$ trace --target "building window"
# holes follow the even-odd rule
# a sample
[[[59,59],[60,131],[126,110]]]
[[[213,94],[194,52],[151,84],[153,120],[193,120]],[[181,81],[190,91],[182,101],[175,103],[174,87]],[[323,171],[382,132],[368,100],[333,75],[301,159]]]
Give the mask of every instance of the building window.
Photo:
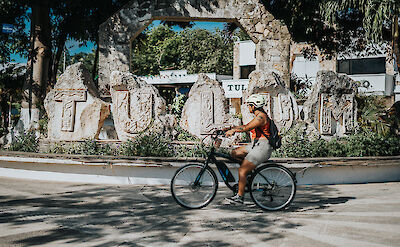
[[[345,73],[349,75],[360,74],[374,74],[385,73],[386,71],[386,64],[385,57],[382,57],[378,58],[370,58],[356,59],[352,59],[338,60],[337,67],[337,71],[340,73]]]
[[[255,70],[255,65],[249,65],[247,66],[240,66],[240,79],[247,79],[249,78],[249,74],[253,71]]]

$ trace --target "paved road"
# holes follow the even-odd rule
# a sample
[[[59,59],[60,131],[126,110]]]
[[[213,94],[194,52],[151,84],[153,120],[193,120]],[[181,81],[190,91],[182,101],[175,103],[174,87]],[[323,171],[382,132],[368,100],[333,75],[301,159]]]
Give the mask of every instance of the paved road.
[[[46,182],[0,178],[0,246],[182,246],[313,246],[400,246],[400,183],[351,185],[309,186],[300,187],[294,202],[289,210],[277,212],[264,212],[255,207],[247,197],[245,206],[229,206],[222,203],[223,197],[231,194],[224,188],[220,189],[215,201],[205,209],[187,211],[176,205],[170,195],[168,187],[96,185]]]

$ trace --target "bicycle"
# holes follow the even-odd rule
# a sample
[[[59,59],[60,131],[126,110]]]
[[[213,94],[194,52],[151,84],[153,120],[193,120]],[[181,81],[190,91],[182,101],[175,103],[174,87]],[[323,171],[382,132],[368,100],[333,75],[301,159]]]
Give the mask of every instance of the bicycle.
[[[216,148],[219,148],[220,141],[219,136],[225,133],[221,130],[217,130],[209,134],[213,140],[213,144],[208,153],[204,163],[200,164],[188,164],[178,169],[171,180],[171,192],[174,199],[180,206],[189,209],[199,209],[205,207],[215,198],[218,188],[218,181],[217,176],[213,169],[210,167],[210,163],[215,164],[225,184],[234,194],[237,193],[238,187],[236,180],[225,163],[221,160],[217,160],[216,157],[220,157],[225,158],[232,162],[238,163],[240,162],[227,154],[216,152]],[[296,180],[295,176],[290,170],[283,166],[269,161],[268,164],[261,165],[251,172],[247,177],[246,192],[249,192],[253,202],[263,210],[273,211],[282,209],[288,206],[294,199],[296,192]]]

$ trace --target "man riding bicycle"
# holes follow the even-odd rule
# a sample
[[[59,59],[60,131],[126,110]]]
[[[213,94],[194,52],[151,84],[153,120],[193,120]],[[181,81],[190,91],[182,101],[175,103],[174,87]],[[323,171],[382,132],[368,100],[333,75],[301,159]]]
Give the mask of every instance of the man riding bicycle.
[[[232,151],[231,156],[241,161],[241,164],[238,171],[239,178],[238,187],[238,193],[232,197],[224,198],[229,202],[233,204],[243,204],[246,184],[247,180],[247,175],[259,165],[269,159],[273,150],[266,136],[270,137],[270,120],[263,108],[265,104],[265,99],[263,95],[257,94],[253,94],[246,101],[250,111],[255,117],[247,124],[230,128],[225,134],[225,136],[229,137],[233,135],[237,132],[245,132],[250,131],[252,142],[246,146],[237,148]]]

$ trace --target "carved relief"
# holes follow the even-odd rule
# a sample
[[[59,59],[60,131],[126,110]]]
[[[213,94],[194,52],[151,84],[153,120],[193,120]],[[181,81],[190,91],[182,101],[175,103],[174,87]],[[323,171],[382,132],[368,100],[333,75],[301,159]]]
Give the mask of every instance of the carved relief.
[[[278,94],[278,102],[279,114],[278,121],[287,121],[291,120],[291,116],[292,104],[290,97],[287,95],[282,94]]]
[[[208,126],[215,123],[214,114],[214,97],[213,92],[201,92],[201,126],[203,130]]]
[[[152,106],[153,100],[152,94],[148,93],[140,93],[142,94],[126,91],[116,91],[116,108],[121,119],[124,130],[128,133],[135,134],[143,131],[147,129],[150,125],[152,120],[153,112]]]
[[[272,102],[270,93],[261,93],[261,95],[263,95],[265,99],[265,104],[264,109],[270,118],[272,117],[271,112],[272,112],[271,108],[272,110]]]
[[[338,103],[335,98],[327,94],[320,94],[320,105],[319,124],[321,134],[332,135],[332,118],[337,121],[341,120],[341,126],[343,129],[343,133],[346,134],[351,133],[354,127],[354,118],[353,120],[354,113],[353,96],[350,94],[342,96],[342,100]]]
[[[62,108],[62,116],[61,131],[65,131],[72,132],[74,131],[75,118],[76,112],[76,102],[85,102],[87,97],[86,96],[87,91],[86,90],[72,89],[67,89],[65,90],[56,90],[55,95],[55,97],[54,95],[56,101],[61,101],[63,105]]]
[[[320,98],[320,119],[319,124],[320,122],[320,128],[321,134],[331,134],[332,132],[332,125],[331,120],[332,114],[329,99],[326,94],[321,94]]]
[[[343,122],[344,132],[345,134],[349,134],[353,131],[354,127],[354,117],[353,119],[354,113],[354,98],[350,95],[346,95],[345,100],[346,98],[346,104],[343,113]]]

